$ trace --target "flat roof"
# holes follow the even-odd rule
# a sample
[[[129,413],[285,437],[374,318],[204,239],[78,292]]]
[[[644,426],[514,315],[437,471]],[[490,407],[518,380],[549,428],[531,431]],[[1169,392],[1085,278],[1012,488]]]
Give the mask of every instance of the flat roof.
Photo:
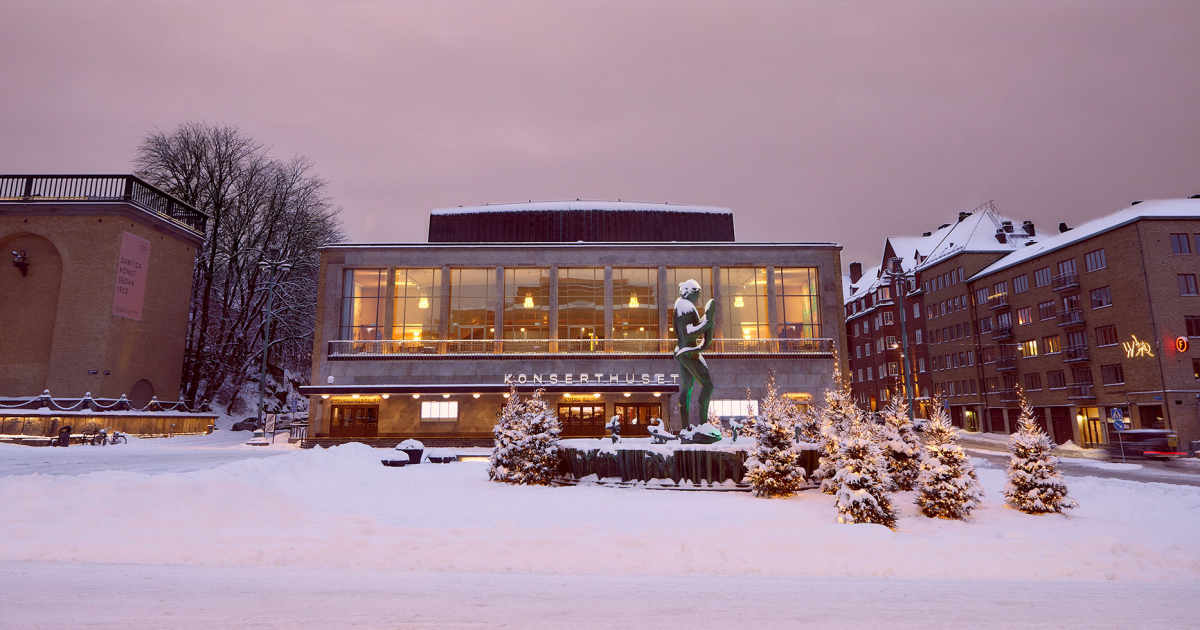
[[[575,248],[622,247],[647,249],[668,247],[707,248],[768,247],[802,247],[841,248],[840,244],[832,242],[764,242],[692,241],[632,241],[628,242],[575,242],[571,243],[553,242],[501,242],[467,243],[444,242],[434,243],[339,243],[323,246],[318,249],[399,248]]]
[[[665,212],[686,212],[716,214],[732,214],[732,210],[728,208],[663,202],[649,202],[598,200],[578,200],[512,202],[434,209],[431,215],[442,215],[499,212],[546,211],[580,211],[589,210],[612,211],[624,211],[639,210]]]

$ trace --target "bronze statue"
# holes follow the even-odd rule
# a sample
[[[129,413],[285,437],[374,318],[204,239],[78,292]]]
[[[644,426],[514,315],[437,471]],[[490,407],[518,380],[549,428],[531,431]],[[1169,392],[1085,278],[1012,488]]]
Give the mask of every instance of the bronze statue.
[[[695,426],[690,421],[690,410],[691,394],[695,383],[699,382],[701,389],[699,395],[699,418],[708,420],[710,402],[714,388],[707,364],[701,354],[712,344],[715,318],[715,301],[710,299],[705,306],[703,316],[698,311],[701,288],[697,281],[690,279],[679,284],[680,297],[675,301],[674,328],[677,339],[675,359],[679,366],[682,380],[679,403],[681,419],[685,430]]]

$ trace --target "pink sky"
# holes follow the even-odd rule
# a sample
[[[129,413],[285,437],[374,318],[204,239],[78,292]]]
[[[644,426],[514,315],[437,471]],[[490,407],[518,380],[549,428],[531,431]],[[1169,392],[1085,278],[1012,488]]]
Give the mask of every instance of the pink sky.
[[[1002,212],[1049,229],[1119,209],[1133,200],[1200,194],[1200,3],[1195,0],[698,1],[388,2],[25,2],[6,5],[0,25],[0,172],[127,172],[141,134],[192,118],[235,123],[282,155],[311,155],[339,205],[350,237],[359,241],[425,241],[428,210],[439,207],[532,199],[617,198],[733,207],[739,240],[831,240],[844,244],[843,260],[877,261],[884,236],[924,232],[991,198]]]

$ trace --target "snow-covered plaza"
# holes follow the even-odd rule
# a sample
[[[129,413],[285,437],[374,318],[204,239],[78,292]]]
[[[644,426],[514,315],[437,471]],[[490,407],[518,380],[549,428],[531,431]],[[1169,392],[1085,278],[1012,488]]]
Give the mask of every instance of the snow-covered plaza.
[[[906,492],[896,496],[901,518],[896,532],[877,525],[838,525],[832,497],[811,489],[789,499],[767,500],[745,492],[689,492],[592,486],[526,487],[489,482],[483,460],[389,468],[379,463],[388,452],[353,443],[330,449],[244,447],[246,432],[132,441],[128,446],[57,449],[0,445],[0,627],[743,627],[849,626],[861,627],[1192,627],[1200,588],[1200,551],[1195,524],[1200,517],[1200,487],[1067,474],[1071,495],[1081,506],[1067,515],[1029,516],[1002,505],[1003,469],[987,459],[974,460],[987,497],[968,523],[920,517]]]

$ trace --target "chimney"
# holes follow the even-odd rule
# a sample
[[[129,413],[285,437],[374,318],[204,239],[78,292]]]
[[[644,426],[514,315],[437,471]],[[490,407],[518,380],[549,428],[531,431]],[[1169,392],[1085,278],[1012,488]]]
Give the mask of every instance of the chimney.
[[[861,262],[851,262],[849,267],[850,269],[850,276],[851,284],[856,284],[861,278],[863,274]]]
[[[940,230],[948,227],[952,224],[946,223],[941,225],[937,228]]]
[[[961,210],[958,216],[958,222],[961,222],[970,216],[971,216],[971,212],[963,212]]]
[[[1032,237],[1036,234],[1034,223],[1031,221],[1027,220],[1023,222],[1022,227],[1026,235]]]
[[[1139,200],[1131,202],[1131,206],[1135,206],[1143,202],[1142,200]]]
[[[1013,226],[1012,221],[1003,221],[1002,224],[1004,232],[1009,233],[1013,233],[1014,229]]]
[[[928,232],[923,232],[922,235],[924,237],[930,237],[932,234],[932,232],[926,231]]]
[[[1072,229],[1064,222],[1060,222],[1059,226],[1058,227],[1060,233],[1064,233]]]
[[[997,229],[995,236],[997,241],[1002,244],[1007,244],[1007,236],[1005,231],[1002,227]]]

